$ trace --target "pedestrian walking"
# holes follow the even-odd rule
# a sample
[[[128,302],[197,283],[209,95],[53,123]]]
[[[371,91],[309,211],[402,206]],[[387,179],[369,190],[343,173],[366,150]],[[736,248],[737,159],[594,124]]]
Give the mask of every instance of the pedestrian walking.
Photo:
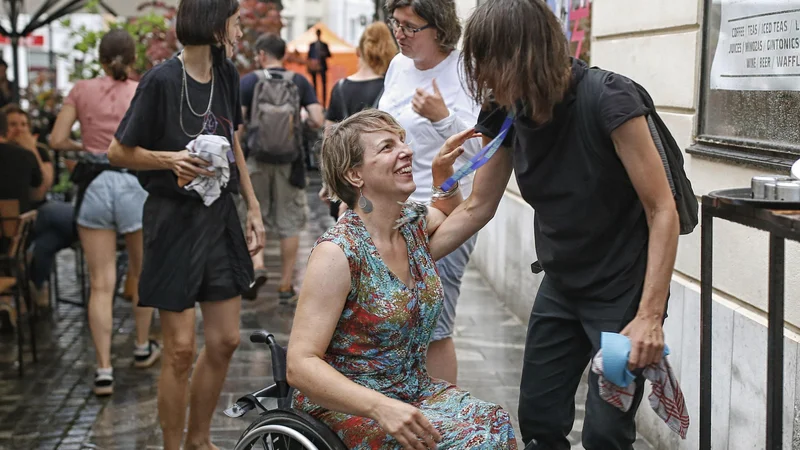
[[[96,353],[97,365],[93,388],[95,395],[112,395],[114,388],[114,378],[111,363],[111,351],[113,312],[117,272],[117,236],[123,235],[128,256],[129,276],[138,281],[143,258],[142,213],[147,194],[133,173],[110,166],[107,154],[114,132],[128,109],[138,84],[127,77],[136,58],[135,41],[126,30],[112,30],[104,35],[99,46],[100,60],[106,75],[94,79],[78,81],[71,90],[57,118],[50,140],[56,150],[86,152],[76,170],[76,179],[80,192],[76,218],[78,233],[88,267],[91,288],[88,309],[89,324]],[[159,359],[161,352],[158,342],[148,337],[154,309],[147,307],[137,307],[140,297],[135,293],[133,298],[136,339],[134,351],[134,365],[139,368],[149,368]],[[71,140],[71,129],[76,121],[81,125],[82,143]]]
[[[154,67],[142,77],[131,105],[112,142],[109,153],[112,164],[137,170],[140,182],[149,194],[144,207],[144,260],[139,288],[141,305],[158,308],[162,325],[164,353],[158,393],[158,405],[165,450],[180,449],[189,404],[188,429],[183,449],[216,449],[210,438],[210,424],[226,375],[231,357],[239,343],[241,296],[250,286],[254,277],[250,256],[263,247],[264,234],[260,211],[235,131],[242,122],[238,72],[229,58],[242,34],[239,21],[239,3],[234,0],[182,0],[176,18],[177,37],[184,47],[180,54]],[[189,385],[189,375],[195,355],[195,306],[198,302],[202,311],[205,347],[201,350]],[[224,176],[218,178],[209,169],[210,163],[191,154],[186,147],[193,142],[220,159],[209,157]],[[238,219],[233,197],[240,189],[247,206],[246,240]],[[203,196],[190,187],[197,176],[212,184]]]

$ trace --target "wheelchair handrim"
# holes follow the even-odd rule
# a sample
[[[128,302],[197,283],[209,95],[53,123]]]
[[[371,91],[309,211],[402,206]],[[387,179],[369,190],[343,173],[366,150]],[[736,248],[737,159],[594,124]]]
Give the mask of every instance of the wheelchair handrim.
[[[318,450],[318,448],[306,437],[299,432],[295,430],[282,425],[267,424],[258,427],[250,431],[245,436],[241,438],[239,443],[235,448],[235,450],[243,450],[252,445],[255,441],[255,439],[269,433],[280,433],[287,435],[301,444],[308,450]]]

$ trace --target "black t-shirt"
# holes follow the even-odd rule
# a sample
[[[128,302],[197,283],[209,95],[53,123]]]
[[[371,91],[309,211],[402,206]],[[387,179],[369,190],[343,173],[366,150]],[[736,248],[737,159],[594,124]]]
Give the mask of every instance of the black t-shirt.
[[[648,228],[642,205],[615,151],[610,134],[628,120],[649,113],[631,80],[615,74],[607,78],[602,91],[591,103],[601,133],[588,137],[579,125],[576,110],[576,89],[588,68],[584,62],[573,59],[571,88],[562,102],[555,106],[553,120],[540,126],[523,113],[516,120],[503,145],[514,148],[514,168],[521,195],[535,209],[534,230],[537,255],[547,275],[565,292],[600,300],[610,300],[631,289],[640,287],[643,282],[647,256]],[[483,111],[479,117],[477,130],[491,137],[497,136],[507,111],[494,107]],[[594,142],[590,149],[584,142]]]
[[[246,118],[249,122],[250,110],[252,104],[255,88],[259,81],[259,77],[254,71],[241,77],[240,87],[241,93],[241,106],[247,109],[247,117]],[[319,103],[315,90],[307,78],[295,72],[292,80],[299,90],[300,102],[300,106],[303,107]],[[285,73],[287,69],[281,68],[269,68],[270,75],[280,74]]]
[[[40,186],[43,180],[41,171],[34,155],[29,151],[13,144],[4,143],[0,145],[0,199],[7,200],[19,200],[21,214],[34,208],[30,197],[31,190]]]
[[[375,101],[382,92],[384,87],[384,77],[371,80],[357,81],[345,79],[341,83],[337,83],[332,90],[329,107],[326,115],[326,119],[333,122],[339,122],[345,119],[349,115],[355,114],[360,111],[374,106]]]
[[[226,59],[222,63],[213,65],[213,98],[210,112],[203,117],[194,116],[187,104],[187,98],[183,99],[182,114],[185,133],[180,125],[181,97],[183,72],[182,63],[176,56],[150,69],[140,80],[134,98],[115,135],[119,142],[127,146],[137,146],[154,151],[182,151],[193,138],[186,133],[194,134],[203,129],[203,134],[224,136],[233,146],[234,132],[242,122],[239,94],[239,76],[232,62]],[[187,196],[201,200],[196,191],[189,191],[178,186],[177,178],[171,170],[137,171],[141,185],[151,194],[170,197]],[[207,109],[212,83],[200,83],[187,75],[188,98],[194,111],[200,113]],[[229,155],[230,179],[223,192],[238,192],[239,177],[232,150]]]

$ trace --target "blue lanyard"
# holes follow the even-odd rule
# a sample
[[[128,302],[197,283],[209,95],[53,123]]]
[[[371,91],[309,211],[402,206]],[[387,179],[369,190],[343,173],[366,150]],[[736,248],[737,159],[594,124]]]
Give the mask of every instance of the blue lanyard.
[[[468,163],[463,166],[442,184],[441,190],[446,192],[453,188],[458,181],[467,175],[484,165],[496,152],[500,148],[514,121],[515,114],[512,109],[505,119],[497,136],[484,147],[476,155],[472,157]]]

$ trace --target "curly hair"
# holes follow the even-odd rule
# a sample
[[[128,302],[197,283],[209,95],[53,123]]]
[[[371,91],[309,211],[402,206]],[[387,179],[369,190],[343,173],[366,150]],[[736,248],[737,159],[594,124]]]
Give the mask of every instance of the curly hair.
[[[371,24],[366,28],[361,37],[358,46],[361,56],[368,66],[377,74],[384,75],[388,69],[390,63],[399,50],[388,27],[384,23],[376,22]]]
[[[396,9],[410,6],[415,14],[416,14],[433,26],[437,31],[437,42],[441,50],[446,53],[454,50],[461,36],[462,27],[457,12],[454,0],[386,0],[386,7],[390,17]]]
[[[490,98],[502,106],[509,107],[519,100],[523,102],[532,119],[538,123],[548,122],[552,117],[554,106],[563,99],[571,80],[571,66],[567,40],[558,20],[543,0],[490,0],[479,5],[468,20],[464,31],[463,52],[464,70],[468,89],[477,102],[485,104]]]

